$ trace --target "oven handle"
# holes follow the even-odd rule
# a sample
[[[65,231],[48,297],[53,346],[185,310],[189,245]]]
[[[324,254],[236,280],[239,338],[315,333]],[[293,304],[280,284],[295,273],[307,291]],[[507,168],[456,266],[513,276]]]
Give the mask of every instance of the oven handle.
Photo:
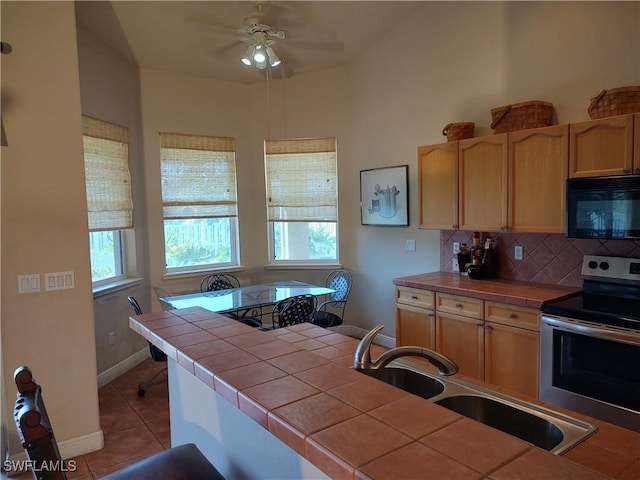
[[[544,327],[545,325],[567,331],[581,333],[593,337],[625,343],[632,345],[640,345],[640,333],[629,332],[619,329],[614,329],[601,326],[594,326],[591,324],[587,324],[574,320],[561,317],[556,317],[547,315],[543,315],[541,319]]]

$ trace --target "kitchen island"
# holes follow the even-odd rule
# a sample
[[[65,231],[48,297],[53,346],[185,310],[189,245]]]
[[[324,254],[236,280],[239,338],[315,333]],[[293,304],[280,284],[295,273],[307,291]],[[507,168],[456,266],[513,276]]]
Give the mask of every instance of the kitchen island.
[[[257,330],[215,313],[197,308],[134,315],[130,320],[130,327],[168,354],[169,359],[170,403],[172,445],[194,441],[227,478],[478,478],[510,479],[514,477],[568,479],[636,478],[640,462],[640,436],[636,433],[595,421],[600,431],[562,457],[552,454],[353,370],[351,365],[358,340],[308,324],[265,332]],[[385,350],[374,345],[371,352],[374,358]]]

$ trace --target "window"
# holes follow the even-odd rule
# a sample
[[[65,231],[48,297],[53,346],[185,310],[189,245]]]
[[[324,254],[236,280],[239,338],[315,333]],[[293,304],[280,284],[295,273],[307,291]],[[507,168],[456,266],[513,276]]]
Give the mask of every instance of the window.
[[[270,254],[271,262],[280,264],[295,263],[313,264],[336,263],[338,258],[337,239],[337,169],[336,138],[328,138],[275,140],[266,140],[265,145],[265,161]]]
[[[125,231],[133,228],[133,220],[131,190],[131,182],[128,164],[129,133],[127,128],[83,115],[83,142],[85,169],[92,282],[96,286],[119,280],[126,277],[124,239]]]
[[[199,270],[239,265],[237,238],[237,202],[235,160],[235,140],[229,137],[198,136],[167,133],[161,133],[161,173],[166,269],[174,272]]]

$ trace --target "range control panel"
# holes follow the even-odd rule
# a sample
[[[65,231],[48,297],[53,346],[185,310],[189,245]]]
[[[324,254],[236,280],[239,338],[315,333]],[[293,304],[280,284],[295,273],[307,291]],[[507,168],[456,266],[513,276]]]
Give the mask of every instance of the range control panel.
[[[640,258],[590,255],[585,255],[583,259],[582,272],[583,278],[604,280],[609,279],[640,281]]]

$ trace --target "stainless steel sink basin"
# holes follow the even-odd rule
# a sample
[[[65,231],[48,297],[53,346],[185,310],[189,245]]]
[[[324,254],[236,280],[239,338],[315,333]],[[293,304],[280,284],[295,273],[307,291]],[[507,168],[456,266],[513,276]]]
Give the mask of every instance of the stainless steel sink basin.
[[[475,420],[514,436],[556,454],[564,453],[596,431],[596,427],[590,424],[535,404],[523,401],[451,376],[443,377],[430,372],[418,364],[399,358],[380,370],[359,370],[364,373]]]
[[[562,430],[551,421],[529,412],[521,407],[519,408],[482,396],[470,395],[457,395],[440,399],[434,403],[444,407],[526,441],[546,450],[552,450],[563,441],[564,437]]]
[[[427,399],[437,396],[444,392],[445,388],[444,384],[436,378],[429,377],[415,371],[403,368],[388,367],[376,370],[363,370],[363,372],[378,379],[402,389],[403,390],[421,397]]]

